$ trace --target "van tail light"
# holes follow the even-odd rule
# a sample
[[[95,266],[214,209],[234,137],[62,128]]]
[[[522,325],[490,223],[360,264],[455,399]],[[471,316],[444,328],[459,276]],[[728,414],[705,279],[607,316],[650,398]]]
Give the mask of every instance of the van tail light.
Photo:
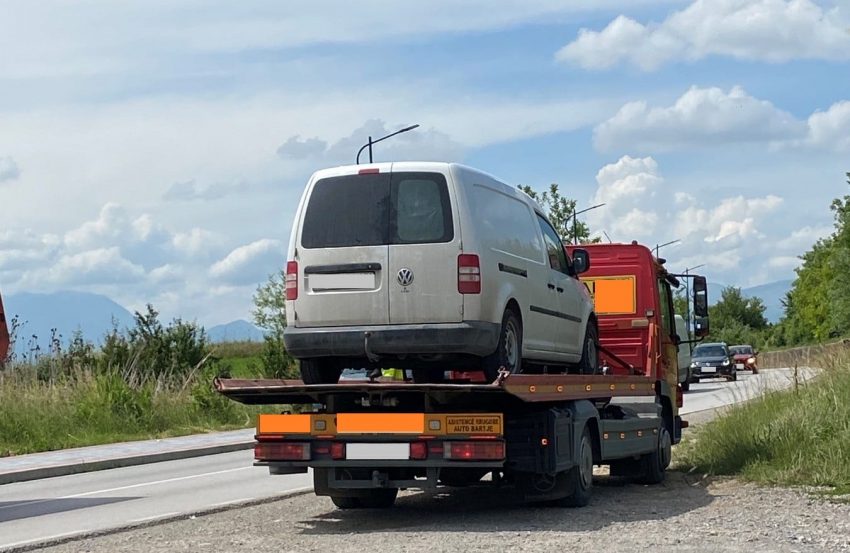
[[[460,254],[458,257],[458,292],[461,294],[481,294],[481,278],[480,263],[478,255],[472,254]]]
[[[311,459],[311,451],[309,443],[297,442],[257,442],[254,448],[254,456],[257,461],[303,461]]]
[[[298,261],[288,261],[287,263],[285,281],[285,286],[286,300],[297,300],[298,296]]]
[[[466,461],[489,460],[501,460],[505,459],[505,445],[503,441],[457,441],[457,442],[444,442],[444,459]]]

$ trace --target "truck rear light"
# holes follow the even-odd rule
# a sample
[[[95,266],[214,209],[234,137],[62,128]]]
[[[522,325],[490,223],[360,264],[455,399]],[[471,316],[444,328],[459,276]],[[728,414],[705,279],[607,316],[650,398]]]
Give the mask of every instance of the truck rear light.
[[[257,461],[305,461],[311,459],[310,443],[290,442],[258,442],[254,448],[254,456]]]
[[[677,407],[679,408],[683,407],[683,390],[681,385],[677,385],[676,396]]]
[[[458,292],[462,294],[481,294],[481,280],[480,261],[478,255],[472,254],[460,254],[458,257]]]
[[[417,442],[410,442],[410,459],[417,460],[423,460],[427,458],[428,448],[427,443],[423,441]]]
[[[503,441],[493,442],[459,441],[461,442],[446,442],[444,445],[444,458],[452,460],[470,461],[479,460],[503,460],[505,457],[505,447]]]
[[[331,451],[330,449],[332,459],[338,460],[346,458],[346,452],[345,443],[339,442],[333,442],[331,445]]]
[[[288,261],[287,263],[285,281],[285,300],[297,300],[298,296],[298,261]]]

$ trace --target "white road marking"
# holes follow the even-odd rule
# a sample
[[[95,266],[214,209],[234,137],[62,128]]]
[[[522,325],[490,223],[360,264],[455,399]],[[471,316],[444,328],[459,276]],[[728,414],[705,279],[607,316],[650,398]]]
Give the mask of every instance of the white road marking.
[[[25,505],[29,506],[64,499],[70,499],[137,488],[157,485],[167,483],[198,478],[251,469],[253,469],[253,466],[247,466],[199,474],[134,484],[125,486],[104,489],[45,499],[26,502],[22,501],[4,506],[0,506],[0,510],[13,508],[18,506]]]

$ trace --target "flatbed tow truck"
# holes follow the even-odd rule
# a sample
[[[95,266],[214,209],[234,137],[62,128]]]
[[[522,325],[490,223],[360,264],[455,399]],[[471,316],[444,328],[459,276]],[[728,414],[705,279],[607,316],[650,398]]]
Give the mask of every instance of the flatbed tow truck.
[[[673,324],[671,284],[678,284],[646,247],[635,244],[590,245],[596,269],[582,276],[595,298],[599,318],[600,374],[502,374],[492,383],[461,382],[430,384],[375,380],[306,385],[296,380],[257,380],[215,379],[216,389],[229,398],[247,404],[312,406],[312,412],[259,415],[254,453],[256,465],[267,466],[272,474],[302,473],[312,468],[316,495],[329,496],[340,509],[391,507],[400,489],[434,489],[440,486],[495,485],[515,491],[521,499],[565,506],[585,506],[591,498],[594,465],[610,465],[612,475],[630,477],[649,484],[662,482],[685,423],[677,414],[682,401],[674,346],[679,342]],[[693,288],[696,314],[704,318],[705,280],[696,276]]]

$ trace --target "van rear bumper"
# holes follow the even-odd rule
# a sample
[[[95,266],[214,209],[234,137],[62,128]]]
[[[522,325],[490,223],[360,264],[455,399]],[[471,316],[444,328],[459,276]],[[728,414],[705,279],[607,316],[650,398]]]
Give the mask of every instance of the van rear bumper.
[[[369,333],[369,352],[382,355],[427,354],[443,354],[452,353],[485,356],[494,352],[498,344],[501,327],[496,323],[473,321],[463,323],[334,327],[315,327],[307,328],[287,327],[284,331],[284,343],[289,354],[296,358],[339,356],[361,357],[366,355],[366,334]]]

